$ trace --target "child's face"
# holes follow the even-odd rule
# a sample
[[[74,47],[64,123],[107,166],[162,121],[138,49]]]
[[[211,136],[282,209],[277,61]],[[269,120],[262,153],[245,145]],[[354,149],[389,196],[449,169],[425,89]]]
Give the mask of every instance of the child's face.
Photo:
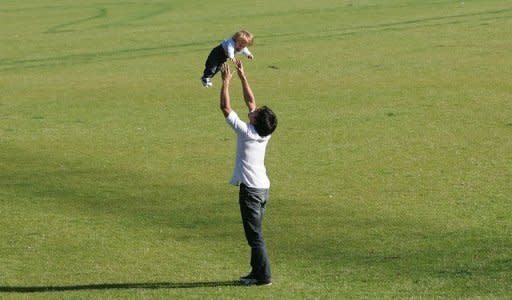
[[[237,50],[243,49],[243,48],[247,47],[248,43],[244,40],[239,40],[236,42],[236,46]]]

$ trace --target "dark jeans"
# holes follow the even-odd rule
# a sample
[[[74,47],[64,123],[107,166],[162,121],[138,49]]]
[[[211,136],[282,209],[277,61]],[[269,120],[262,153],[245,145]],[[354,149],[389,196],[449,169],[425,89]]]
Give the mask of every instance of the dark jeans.
[[[227,60],[227,56],[226,56],[223,48],[221,44],[213,49],[212,50],[209,55],[205,63],[205,68],[203,74],[203,78],[211,78],[219,71],[222,64],[226,62]]]
[[[251,248],[251,260],[250,262],[252,269],[251,273],[253,277],[261,281],[269,281],[271,277],[270,263],[267,254],[262,232],[262,223],[269,194],[269,189],[258,189],[247,187],[245,184],[240,185],[239,200],[242,219],[246,238],[248,243]]]

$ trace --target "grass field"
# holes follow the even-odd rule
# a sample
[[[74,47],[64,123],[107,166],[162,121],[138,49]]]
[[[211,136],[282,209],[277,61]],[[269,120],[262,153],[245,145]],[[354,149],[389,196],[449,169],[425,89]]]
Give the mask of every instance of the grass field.
[[[61,299],[197,299],[212,298],[235,299],[394,299],[398,298],[503,299],[512,298],[512,3],[508,0],[416,0],[216,1],[142,1],[0,0],[0,298]],[[244,239],[237,202],[238,190],[227,183],[234,163],[235,138],[218,109],[219,75],[211,89],[203,89],[199,80],[209,49],[242,27],[255,33],[254,61],[243,61],[259,105],[267,104],[278,114],[280,123],[270,143],[266,162],[272,186],[264,230],[272,263],[274,286],[248,289],[232,282],[248,271],[249,250]],[[232,95],[235,111],[243,112],[241,87],[234,81]]]

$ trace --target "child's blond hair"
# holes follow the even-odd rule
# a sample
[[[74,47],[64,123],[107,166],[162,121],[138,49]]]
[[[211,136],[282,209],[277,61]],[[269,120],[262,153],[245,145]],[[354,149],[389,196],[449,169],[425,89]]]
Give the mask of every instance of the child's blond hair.
[[[254,39],[253,34],[245,30],[240,30],[242,31],[237,32],[233,35],[233,39],[236,41],[238,41],[242,40],[246,42],[248,46],[252,46]]]

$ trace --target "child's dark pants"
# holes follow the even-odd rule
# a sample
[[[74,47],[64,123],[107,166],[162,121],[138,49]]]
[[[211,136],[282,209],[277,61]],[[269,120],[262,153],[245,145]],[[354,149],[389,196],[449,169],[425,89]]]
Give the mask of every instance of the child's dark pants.
[[[226,62],[227,60],[227,56],[226,56],[223,48],[222,45],[220,45],[214,48],[213,48],[208,57],[205,63],[205,67],[203,75],[203,78],[211,78],[219,71],[222,64]]]

